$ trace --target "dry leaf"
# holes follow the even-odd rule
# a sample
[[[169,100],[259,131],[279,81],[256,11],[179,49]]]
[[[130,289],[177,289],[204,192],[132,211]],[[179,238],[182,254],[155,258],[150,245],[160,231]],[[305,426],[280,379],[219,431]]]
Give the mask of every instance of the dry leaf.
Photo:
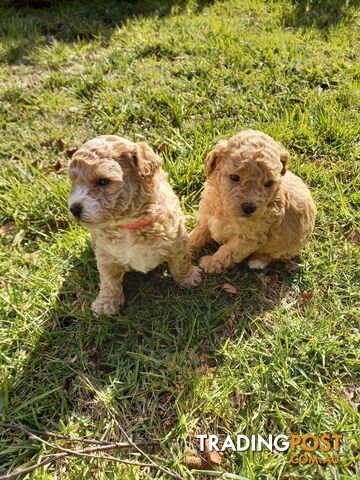
[[[57,173],[58,172],[62,169],[62,165],[60,161],[59,160],[55,163],[54,168],[54,169]]]
[[[57,146],[61,149],[64,149],[65,145],[65,143],[63,139],[62,138],[58,138],[56,141]]]
[[[222,452],[214,451],[210,451],[212,452],[207,452],[207,457],[210,462],[215,464],[220,465],[222,462],[223,456]]]
[[[70,148],[66,150],[66,154],[69,158],[73,158],[72,157],[74,154],[78,149],[73,147],[74,148]]]
[[[350,241],[355,244],[359,245],[360,243],[360,230],[356,230],[356,229],[351,231],[348,237],[349,241]]]
[[[210,462],[214,464],[219,465],[222,463],[223,457],[223,452],[217,451],[209,451],[209,441],[207,438],[205,441],[205,450],[204,455],[206,459]]]
[[[200,361],[200,367],[198,368],[198,372],[211,377],[213,376],[213,369],[209,367],[208,362],[208,355],[205,353],[201,353],[199,357]]]
[[[304,291],[302,294],[303,299],[308,302],[309,301],[314,297],[314,293],[311,291]]]
[[[200,354],[199,359],[200,357],[200,362],[204,364],[206,364],[208,360],[208,358],[209,358],[207,354],[203,352],[203,353]]]
[[[238,289],[233,285],[228,283],[226,283],[221,286],[223,290],[230,294],[235,295],[238,293]]]
[[[212,470],[213,466],[205,459],[201,457],[194,455],[187,455],[184,459],[183,463],[191,470],[193,469],[208,470]]]
[[[349,386],[351,387],[340,387],[339,389],[340,393],[347,401],[356,411],[359,411],[360,403],[356,401],[358,396],[357,388]]]
[[[184,385],[184,379],[181,374],[177,374],[176,377],[176,388],[179,390],[183,389]]]
[[[162,153],[166,153],[170,151],[170,146],[167,144],[162,144],[159,149],[160,152]]]

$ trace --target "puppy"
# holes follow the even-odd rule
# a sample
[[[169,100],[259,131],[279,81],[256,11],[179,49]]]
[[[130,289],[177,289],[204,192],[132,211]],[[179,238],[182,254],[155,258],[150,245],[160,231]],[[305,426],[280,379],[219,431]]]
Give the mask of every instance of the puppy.
[[[124,302],[123,279],[126,272],[132,270],[147,272],[165,262],[169,265],[171,274],[177,283],[184,287],[193,287],[201,282],[201,268],[192,266],[187,244],[188,237],[179,201],[168,182],[167,176],[161,167],[161,160],[145,142],[133,143],[123,138],[110,135],[104,135],[91,140],[73,153],[69,168],[69,175],[72,185],[72,191],[68,201],[70,217],[90,231],[92,244],[95,251],[100,280],[100,291],[96,299],[92,304],[92,310],[98,314],[112,315],[118,313]]]
[[[205,272],[220,273],[249,257],[249,267],[255,269],[263,269],[273,260],[286,261],[297,255],[307,240],[314,227],[316,208],[309,190],[301,179],[287,170],[289,154],[283,147],[269,136],[259,131],[246,130],[226,140],[220,141],[206,158],[205,173],[207,178],[201,199],[197,225],[190,235],[189,242],[191,250],[199,248],[213,240],[221,245],[214,255],[203,256],[200,261],[200,265]]]

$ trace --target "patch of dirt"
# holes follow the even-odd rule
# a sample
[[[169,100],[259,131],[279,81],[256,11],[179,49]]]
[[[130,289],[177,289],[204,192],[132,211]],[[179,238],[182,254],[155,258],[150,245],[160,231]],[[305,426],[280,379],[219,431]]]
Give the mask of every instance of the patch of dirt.
[[[13,236],[17,233],[17,224],[16,226],[15,222],[9,222],[0,226],[0,237]]]

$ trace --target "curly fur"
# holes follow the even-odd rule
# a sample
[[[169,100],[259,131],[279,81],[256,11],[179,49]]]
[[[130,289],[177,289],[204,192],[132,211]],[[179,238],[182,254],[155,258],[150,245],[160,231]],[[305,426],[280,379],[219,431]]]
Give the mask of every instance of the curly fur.
[[[205,173],[207,178],[200,202],[199,216],[196,227],[190,234],[189,244],[192,251],[214,240],[221,245],[214,255],[204,256],[200,261],[200,266],[207,272],[220,273],[249,257],[249,267],[254,268],[264,268],[273,260],[286,261],[298,254],[314,228],[316,209],[309,190],[301,179],[287,170],[289,155],[282,145],[264,133],[253,130],[246,130],[226,140],[220,141],[206,158]],[[251,204],[256,211],[247,214],[243,209],[245,204]]]
[[[168,263],[172,275],[179,284],[185,287],[196,286],[201,280],[201,271],[198,267],[192,266],[187,244],[188,235],[178,199],[173,191],[161,166],[161,160],[145,142],[133,143],[123,138],[106,134],[89,141],[73,153],[69,167],[69,176],[72,183],[72,190],[68,203],[70,208],[76,204],[82,207],[80,218],[70,213],[70,217],[85,227],[90,231],[92,244],[95,251],[100,278],[100,293],[92,305],[92,309],[99,314],[113,315],[119,311],[124,302],[124,296],[122,284],[125,272],[132,270],[147,272],[164,262]],[[153,215],[154,221],[142,227],[129,230],[121,226]],[[99,185],[99,179],[109,180],[108,185]]]

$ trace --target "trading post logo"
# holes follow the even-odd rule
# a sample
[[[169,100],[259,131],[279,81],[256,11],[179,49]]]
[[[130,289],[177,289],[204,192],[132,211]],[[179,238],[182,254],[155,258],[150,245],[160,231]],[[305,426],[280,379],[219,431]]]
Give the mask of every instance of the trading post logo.
[[[291,451],[290,463],[294,465],[314,464],[318,465],[335,464],[339,463],[341,443],[343,436],[342,434],[324,434],[320,436],[309,434],[303,436],[295,434],[289,436],[280,434],[276,436],[270,435],[265,438],[260,435],[236,435],[236,437],[232,437],[228,435],[222,440],[216,435],[197,435],[200,451],[219,451],[223,452],[229,450],[240,452],[248,450],[255,452],[264,450],[282,452]]]

